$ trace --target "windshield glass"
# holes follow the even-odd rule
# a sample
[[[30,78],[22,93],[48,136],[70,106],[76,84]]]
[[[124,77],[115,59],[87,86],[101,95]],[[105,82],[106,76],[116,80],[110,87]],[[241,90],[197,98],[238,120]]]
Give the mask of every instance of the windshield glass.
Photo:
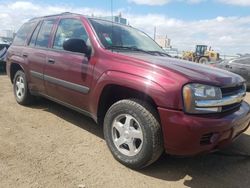
[[[148,36],[144,33],[138,30],[131,27],[114,23],[107,21],[100,20],[94,19],[90,19],[90,21],[101,42],[105,48],[110,49],[115,49],[115,47],[120,47],[119,49],[128,49],[132,50],[134,49],[138,49],[146,51],[153,51],[165,53],[165,51]]]

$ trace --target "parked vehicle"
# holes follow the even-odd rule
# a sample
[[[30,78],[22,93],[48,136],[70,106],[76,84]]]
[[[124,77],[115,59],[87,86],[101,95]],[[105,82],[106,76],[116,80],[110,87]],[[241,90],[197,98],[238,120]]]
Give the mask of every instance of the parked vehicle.
[[[152,39],[142,32],[132,27],[70,13],[63,14],[32,19],[23,25],[17,34],[7,54],[7,72],[13,85],[14,94],[17,102],[22,105],[26,105],[32,102],[34,95],[42,96],[92,117],[98,124],[103,125],[104,137],[109,148],[115,158],[123,164],[134,169],[142,168],[156,161],[165,149],[168,154],[183,156],[190,156],[206,152],[212,152],[230,143],[249,127],[250,117],[250,106],[243,101],[246,91],[245,81],[241,76],[222,70],[169,57]]]
[[[6,69],[6,60],[7,50],[9,46],[10,45],[2,41],[0,41],[0,72],[3,71],[7,70]]]
[[[216,67],[224,69],[237,74],[241,75],[246,81],[246,83],[249,90],[250,88],[250,56],[248,55],[244,56],[241,56],[241,57],[229,60],[222,61],[221,63],[217,64],[216,63]]]
[[[207,64],[211,62],[215,63],[216,62],[221,60],[220,58],[220,54],[211,49],[211,46],[208,50],[208,46],[206,45],[196,45],[196,47],[195,52],[189,51],[184,51],[183,54],[182,58],[185,60],[186,60],[194,62],[203,64]]]

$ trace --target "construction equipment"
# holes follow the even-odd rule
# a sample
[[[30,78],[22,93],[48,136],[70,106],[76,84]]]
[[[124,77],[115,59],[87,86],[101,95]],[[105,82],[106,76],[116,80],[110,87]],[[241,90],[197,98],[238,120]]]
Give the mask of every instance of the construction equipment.
[[[203,64],[205,64],[212,61],[212,62],[216,62],[216,61],[220,60],[220,56],[219,53],[212,50],[210,46],[209,50],[207,45],[196,45],[196,49],[195,52],[189,51],[187,51],[183,52],[183,57],[181,57],[185,60],[187,60]]]

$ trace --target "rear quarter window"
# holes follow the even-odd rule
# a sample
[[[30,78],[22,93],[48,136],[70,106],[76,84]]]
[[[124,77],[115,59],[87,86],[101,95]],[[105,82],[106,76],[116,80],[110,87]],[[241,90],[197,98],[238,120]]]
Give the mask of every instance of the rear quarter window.
[[[42,22],[40,22],[37,26],[35,30],[32,35],[32,36],[30,40],[29,46],[34,47],[35,45],[38,33],[42,24]]]
[[[36,26],[37,22],[33,21],[34,22],[28,22],[22,25],[20,29],[18,31],[14,39],[13,44],[14,45],[18,46],[22,46],[26,44],[27,39],[33,31],[34,27]]]

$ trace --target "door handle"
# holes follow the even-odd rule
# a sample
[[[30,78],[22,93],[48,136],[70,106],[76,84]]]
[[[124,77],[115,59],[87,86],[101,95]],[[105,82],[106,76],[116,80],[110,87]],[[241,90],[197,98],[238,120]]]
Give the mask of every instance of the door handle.
[[[55,60],[53,59],[48,59],[48,63],[50,64],[54,64],[55,62]]]

